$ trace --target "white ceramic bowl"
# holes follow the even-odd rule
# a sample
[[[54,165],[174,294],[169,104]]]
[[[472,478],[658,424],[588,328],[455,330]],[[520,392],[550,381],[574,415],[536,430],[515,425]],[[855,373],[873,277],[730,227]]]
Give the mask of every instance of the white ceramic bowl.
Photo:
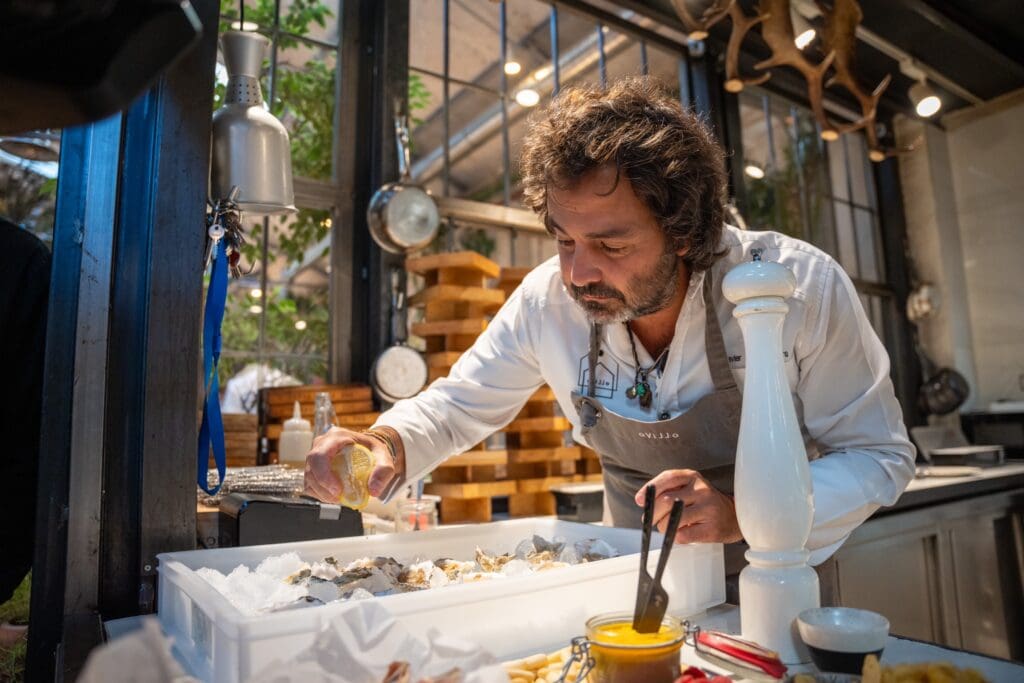
[[[871,611],[842,607],[823,607],[803,611],[798,615],[797,624],[801,638],[810,650],[813,660],[820,670],[860,674],[864,658],[868,653],[880,656],[887,640],[890,624],[884,616]]]

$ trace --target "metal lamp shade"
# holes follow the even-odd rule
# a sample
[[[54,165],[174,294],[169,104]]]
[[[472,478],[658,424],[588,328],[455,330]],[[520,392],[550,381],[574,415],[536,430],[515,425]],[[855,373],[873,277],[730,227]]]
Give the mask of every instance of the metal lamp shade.
[[[228,198],[232,187],[239,187],[238,202],[240,210],[263,214],[295,213],[289,138],[285,126],[264,108],[259,82],[260,69],[270,41],[256,32],[230,31],[221,36],[221,48],[228,74],[228,82],[224,105],[214,113],[212,128],[212,160],[210,188],[212,199]]]

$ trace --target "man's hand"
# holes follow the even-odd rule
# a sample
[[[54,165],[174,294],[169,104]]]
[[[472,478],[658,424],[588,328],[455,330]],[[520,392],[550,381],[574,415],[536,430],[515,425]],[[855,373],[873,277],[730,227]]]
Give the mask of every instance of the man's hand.
[[[732,498],[714,488],[695,470],[677,469],[663,471],[640,489],[635,496],[636,504],[643,507],[646,487],[653,484],[656,488],[656,499],[653,516],[656,529],[665,534],[671,509],[675,500],[682,500],[685,506],[680,526],[675,537],[675,543],[729,543],[742,540],[735,512],[735,506]]]
[[[311,451],[306,455],[304,486],[304,493],[327,503],[337,503],[341,495],[342,485],[332,468],[332,463],[344,447],[354,443],[366,447],[374,456],[376,463],[369,479],[368,488],[372,496],[379,497],[387,488],[396,475],[396,465],[393,461],[386,445],[376,437],[338,427],[332,427],[329,431],[315,439]]]

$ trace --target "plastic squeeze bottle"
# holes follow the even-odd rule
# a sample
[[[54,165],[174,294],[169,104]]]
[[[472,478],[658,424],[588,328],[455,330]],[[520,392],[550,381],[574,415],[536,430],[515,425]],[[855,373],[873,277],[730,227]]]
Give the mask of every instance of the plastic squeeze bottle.
[[[295,401],[294,406],[293,417],[285,421],[278,444],[279,462],[283,464],[295,464],[302,465],[312,445],[313,433],[310,422],[302,417],[299,402]]]

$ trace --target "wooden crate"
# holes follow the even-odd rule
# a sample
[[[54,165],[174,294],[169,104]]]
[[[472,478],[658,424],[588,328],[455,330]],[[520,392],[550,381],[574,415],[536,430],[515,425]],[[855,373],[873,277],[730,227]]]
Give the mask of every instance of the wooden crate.
[[[410,307],[422,307],[424,312],[423,321],[412,324],[411,333],[425,339],[430,380],[445,376],[460,354],[469,348],[486,328],[489,318],[506,301],[504,292],[489,286],[490,281],[498,277],[501,270],[499,265],[475,252],[465,251],[430,255],[407,259],[405,266],[408,271],[423,276],[425,287],[410,298]]]
[[[258,428],[258,420],[256,415],[226,413],[222,415],[225,437],[226,465],[232,467],[255,466],[258,462],[259,443]],[[211,452],[209,460],[209,468],[215,468],[216,464]]]
[[[366,429],[374,423],[379,415],[374,406],[371,387],[363,384],[341,385],[309,385],[261,389],[259,404],[259,437],[267,439],[261,464],[273,464],[278,462],[277,443],[283,428],[284,421],[292,417],[295,401],[299,402],[301,415],[314,426],[315,406],[315,396],[323,391],[329,393],[336,413],[336,425],[354,430]]]

